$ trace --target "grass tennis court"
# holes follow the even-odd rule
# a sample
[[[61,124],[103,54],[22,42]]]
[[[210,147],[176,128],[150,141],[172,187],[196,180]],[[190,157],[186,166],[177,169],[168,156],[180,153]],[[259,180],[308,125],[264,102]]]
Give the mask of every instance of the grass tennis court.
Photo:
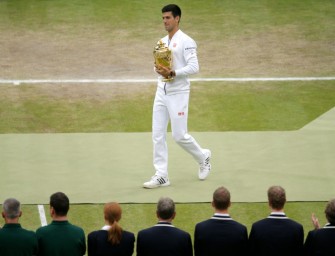
[[[165,34],[161,21],[160,9],[165,3],[158,1],[132,1],[74,0],[68,1],[0,0],[0,79],[54,79],[153,78],[152,65],[152,49],[158,39]],[[334,76],[335,60],[334,32],[335,28],[335,2],[330,0],[310,1],[289,0],[279,1],[258,0],[254,1],[176,1],[182,9],[181,29],[197,40],[201,72],[195,77],[311,77]],[[151,108],[156,84],[27,84],[18,86],[0,84],[0,134],[6,134],[151,132]],[[335,106],[335,81],[304,81],[280,82],[256,82],[236,83],[222,82],[195,82],[191,93],[189,127],[190,132],[294,131],[298,130]],[[123,219],[120,225],[134,233],[155,223],[154,204],[125,204],[123,206]],[[211,216],[212,212],[208,202],[178,204],[175,225],[188,231],[192,234],[195,223]],[[98,204],[76,204],[71,207],[69,218],[75,224],[82,226],[86,233],[102,227],[102,206]],[[288,216],[301,222],[306,232],[311,229],[310,214],[315,211],[322,224],[326,223],[323,214],[325,201],[311,202],[307,200],[300,202],[288,202],[286,209]],[[231,213],[233,218],[247,225],[249,232],[252,222],[268,215],[267,203],[235,203],[233,193]],[[23,215],[21,222],[24,227],[35,230],[40,223],[36,204],[23,206]],[[310,188],[317,192],[319,188]]]

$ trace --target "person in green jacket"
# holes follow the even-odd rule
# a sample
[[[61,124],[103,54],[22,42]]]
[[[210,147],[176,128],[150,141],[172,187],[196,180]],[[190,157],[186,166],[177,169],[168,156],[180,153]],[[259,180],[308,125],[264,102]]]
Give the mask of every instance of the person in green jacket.
[[[5,224],[0,230],[0,256],[28,256],[37,255],[38,249],[38,245],[36,236],[35,232],[27,230],[21,227],[19,220],[22,214],[20,203],[17,199],[13,198],[9,198],[4,201],[3,206],[2,216],[5,220]]]
[[[52,221],[48,226],[41,227],[36,230],[37,240],[38,238],[39,251],[38,256],[80,256],[85,255],[86,249],[86,244],[85,235],[83,229],[79,227],[72,224],[68,221],[67,214],[69,210],[69,199],[63,192],[57,192],[52,194],[50,198],[50,213]]]

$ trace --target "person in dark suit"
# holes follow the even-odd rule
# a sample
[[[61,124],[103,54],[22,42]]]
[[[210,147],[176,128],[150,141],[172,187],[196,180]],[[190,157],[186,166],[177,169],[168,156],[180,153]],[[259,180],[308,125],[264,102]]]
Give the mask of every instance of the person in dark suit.
[[[38,245],[37,238],[35,232],[27,230],[21,227],[19,220],[22,214],[20,207],[20,203],[17,199],[13,198],[9,198],[4,201],[3,206],[2,216],[5,221],[5,225],[0,230],[0,256],[22,256],[37,255],[38,251]]]
[[[222,255],[231,256],[247,255],[248,235],[246,226],[243,225],[231,218],[227,209],[231,206],[230,193],[225,187],[218,187],[213,194],[212,206],[214,209],[214,215],[209,219],[196,224],[194,236],[194,248],[195,256],[218,256],[222,251]]]
[[[312,222],[316,230],[309,231],[309,232],[305,241],[304,248],[304,252],[306,256],[335,256],[335,245],[334,247],[335,241],[335,198],[327,203],[325,210],[325,215],[328,222],[325,226],[321,228],[318,220],[314,214],[312,214]]]
[[[119,204],[115,202],[106,203],[104,207],[104,214],[105,226],[103,226],[101,230],[94,231],[88,234],[88,256],[106,256],[110,255],[117,256],[132,256],[134,249],[135,237],[133,233],[123,230],[119,224],[122,214],[122,210]]]
[[[163,197],[158,201],[156,213],[158,219],[158,223],[152,227],[139,231],[137,237],[137,256],[192,256],[193,254],[192,242],[190,234],[174,226],[172,222],[176,215],[175,209],[175,205],[173,200],[167,197]]]
[[[264,255],[279,256],[297,256],[302,255],[304,238],[304,233],[303,226],[299,223],[287,217],[284,212],[284,206],[286,202],[286,194],[284,189],[280,186],[273,186],[269,188],[267,193],[268,197],[268,203],[272,213],[266,218],[258,221],[252,224],[251,230],[249,237],[250,254],[260,256]]]

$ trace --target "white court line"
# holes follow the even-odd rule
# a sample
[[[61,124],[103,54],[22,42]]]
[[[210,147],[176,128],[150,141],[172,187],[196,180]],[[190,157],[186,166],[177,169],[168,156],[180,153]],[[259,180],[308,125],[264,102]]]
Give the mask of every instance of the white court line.
[[[39,84],[44,83],[53,84],[57,84],[64,83],[62,84],[77,83],[81,84],[94,83],[147,83],[156,82],[158,79],[25,79],[21,80],[11,79],[0,79],[0,84],[11,84],[15,85],[26,84]],[[190,81],[199,82],[217,82],[219,81],[234,82],[271,81],[314,81],[335,80],[335,77],[261,77],[257,78],[196,78],[190,79]]]
[[[44,206],[42,205],[38,205],[38,209],[41,223],[41,226],[45,226],[47,225],[46,214],[45,216]]]

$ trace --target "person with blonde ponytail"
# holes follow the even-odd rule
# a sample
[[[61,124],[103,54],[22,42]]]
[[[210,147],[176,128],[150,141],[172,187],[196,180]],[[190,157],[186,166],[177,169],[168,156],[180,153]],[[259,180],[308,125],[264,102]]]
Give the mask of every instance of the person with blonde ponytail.
[[[94,231],[88,234],[88,238],[87,242],[88,246],[88,256],[132,256],[134,249],[135,237],[134,233],[123,230],[119,223],[122,215],[122,210],[119,204],[115,202],[105,203],[104,210],[104,218],[105,224],[101,230]]]

